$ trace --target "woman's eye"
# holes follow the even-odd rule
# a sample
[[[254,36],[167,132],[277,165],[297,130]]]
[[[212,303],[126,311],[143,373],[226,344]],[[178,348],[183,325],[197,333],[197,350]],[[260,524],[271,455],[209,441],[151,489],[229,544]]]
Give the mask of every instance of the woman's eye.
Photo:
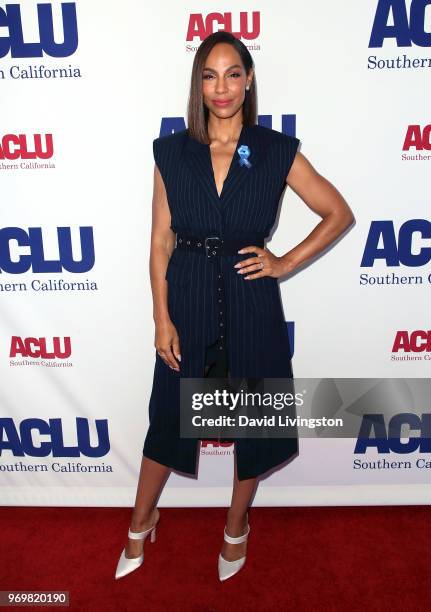
[[[204,79],[212,78],[214,76],[210,74],[204,74],[203,76],[203,80]],[[230,76],[237,78],[241,76],[241,74],[239,73],[232,73]]]

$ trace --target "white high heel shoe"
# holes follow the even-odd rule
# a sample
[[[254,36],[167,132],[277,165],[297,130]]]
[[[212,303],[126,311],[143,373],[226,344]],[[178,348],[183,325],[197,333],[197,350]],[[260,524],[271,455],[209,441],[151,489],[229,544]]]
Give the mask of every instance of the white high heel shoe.
[[[142,565],[144,558],[143,548],[140,556],[132,558],[127,558],[125,555],[125,549],[124,547],[118,562],[115,577],[117,579],[126,575],[137,569]],[[143,547],[144,545],[145,537],[151,533],[150,540],[153,544],[156,540],[156,527],[160,516],[158,516],[153,526],[142,532],[132,532],[129,527],[128,536],[130,539],[143,540]]]
[[[218,560],[218,568],[219,578],[221,581],[225,580],[229,578],[235,574],[243,567],[246,560],[246,556],[243,557],[237,560],[229,561],[224,559],[220,552]],[[250,527],[247,523],[247,529],[246,533],[242,535],[237,537],[233,537],[229,536],[226,532],[226,526],[224,529],[224,540],[229,543],[234,544],[239,544],[247,540],[250,531]]]

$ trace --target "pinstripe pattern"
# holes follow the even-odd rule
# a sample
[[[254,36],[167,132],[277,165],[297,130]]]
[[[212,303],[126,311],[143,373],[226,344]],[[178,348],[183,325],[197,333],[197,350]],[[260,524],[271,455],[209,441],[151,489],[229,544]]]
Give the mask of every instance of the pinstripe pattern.
[[[187,130],[153,140],[154,158],[165,184],[171,216],[171,228],[176,233],[204,236],[240,237],[245,234],[262,234],[267,238],[275,222],[281,195],[285,187],[285,180],[297,151],[299,140],[266,127],[255,125],[243,126],[238,143],[249,146],[251,168],[240,166],[238,153],[234,154],[220,197],[217,192],[211,161],[210,148],[189,137]],[[156,353],[153,387],[150,400],[150,424],[143,450],[144,455],[180,471],[194,474],[196,466],[197,440],[179,439],[179,377],[204,377],[205,347],[218,338],[216,303],[216,264],[199,253],[175,249],[170,259],[166,273],[168,284],[168,306],[171,318],[179,334],[182,360],[179,373],[172,371]],[[222,261],[226,306],[227,342],[230,375],[234,377],[292,377],[291,358],[278,281],[269,277],[246,281],[232,266],[239,260],[248,258],[250,254],[223,256]],[[260,440],[240,439],[235,442],[239,479],[257,475],[285,461],[297,451],[297,439]]]

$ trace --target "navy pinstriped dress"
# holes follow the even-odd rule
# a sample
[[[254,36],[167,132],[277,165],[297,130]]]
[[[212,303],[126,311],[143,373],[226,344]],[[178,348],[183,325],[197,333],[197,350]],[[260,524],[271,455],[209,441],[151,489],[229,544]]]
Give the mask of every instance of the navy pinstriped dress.
[[[149,406],[150,423],[143,447],[143,455],[185,474],[196,474],[199,439],[180,438],[180,377],[223,377],[259,379],[264,378],[293,378],[288,333],[277,279],[267,276],[247,281],[237,273],[233,265],[251,254],[230,254],[217,257],[217,265],[200,253],[175,248],[170,258],[166,273],[168,285],[168,308],[171,319],[179,334],[181,355],[180,372],[173,371],[156,352],[153,382]],[[171,229],[179,236],[220,236],[226,241],[247,239],[246,244],[263,244],[274,225],[287,176],[299,145],[299,139],[259,125],[243,125],[237,147],[247,145],[249,152],[249,166],[240,163],[239,156],[235,150],[220,196],[216,188],[209,146],[190,137],[187,130],[155,139],[153,143],[154,158],[165,185],[171,216]],[[239,480],[258,476],[290,459],[298,453],[298,437],[267,439],[240,438],[234,441]],[[223,301],[218,299],[222,289]]]

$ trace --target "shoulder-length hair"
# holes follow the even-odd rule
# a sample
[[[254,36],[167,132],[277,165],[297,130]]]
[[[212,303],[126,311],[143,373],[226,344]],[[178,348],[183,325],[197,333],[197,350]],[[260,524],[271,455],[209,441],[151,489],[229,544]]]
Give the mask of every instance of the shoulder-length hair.
[[[210,35],[202,42],[197,51],[193,62],[187,112],[188,131],[190,136],[195,139],[204,144],[209,144],[209,138],[207,128],[207,124],[209,112],[203,101],[202,85],[203,75],[203,71],[207,57],[214,46],[218,43],[229,43],[234,47],[240,56],[243,65],[247,75],[254,66],[254,63],[250,53],[245,45],[231,33],[226,31],[219,31]],[[245,91],[245,97],[243,105],[243,125],[255,125],[257,121],[257,96],[256,79],[254,73],[250,89]]]

